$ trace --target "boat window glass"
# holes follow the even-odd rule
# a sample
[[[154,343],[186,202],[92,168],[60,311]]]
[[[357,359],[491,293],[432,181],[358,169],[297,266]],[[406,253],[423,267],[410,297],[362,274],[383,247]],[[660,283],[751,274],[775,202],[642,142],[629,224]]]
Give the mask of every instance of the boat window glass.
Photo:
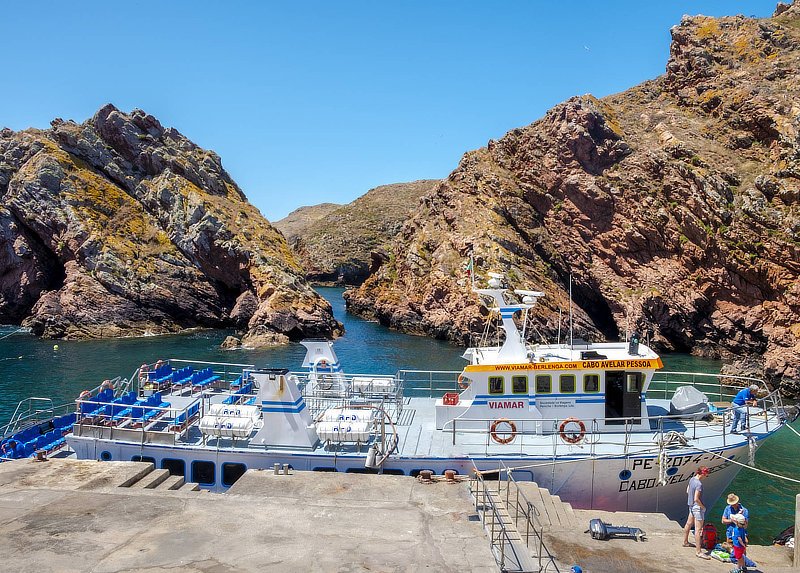
[[[222,481],[224,486],[231,486],[244,474],[247,468],[244,464],[238,463],[222,463]]]
[[[161,468],[169,470],[170,475],[176,475],[185,476],[185,464],[184,460],[178,459],[174,459],[164,458],[161,462]]]
[[[594,393],[599,392],[599,374],[586,374],[583,376],[584,386],[584,392],[589,393]]]
[[[548,394],[552,392],[551,383],[551,375],[536,375],[536,394]]]
[[[208,461],[193,461],[191,465],[192,473],[192,481],[204,485],[213,485],[215,482],[215,463]]]
[[[504,394],[504,377],[500,376],[492,376],[488,378],[488,386],[490,394]]]
[[[642,373],[636,372],[626,372],[627,391],[632,393],[641,392],[642,386],[643,377]]]
[[[512,376],[512,392],[515,394],[528,394],[528,376]]]
[[[575,393],[576,389],[576,378],[574,374],[561,374],[560,377],[560,393]]]

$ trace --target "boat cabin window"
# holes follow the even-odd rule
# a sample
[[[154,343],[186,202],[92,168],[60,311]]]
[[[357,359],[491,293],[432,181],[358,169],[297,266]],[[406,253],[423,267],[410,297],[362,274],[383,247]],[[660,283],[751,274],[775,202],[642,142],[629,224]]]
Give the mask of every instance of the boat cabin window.
[[[574,374],[561,374],[560,377],[560,393],[575,393],[576,389],[576,378]]]
[[[238,463],[222,463],[222,481],[224,486],[231,486],[244,474],[247,468],[244,464]]]
[[[185,462],[180,459],[174,459],[164,458],[161,462],[161,468],[169,471],[170,475],[176,475],[185,476]]]
[[[192,473],[192,481],[204,485],[213,485],[215,482],[215,466],[214,462],[206,461],[193,461],[191,465]]]
[[[583,378],[584,390],[585,393],[595,393],[599,392],[599,386],[600,378],[598,374],[584,374]]]
[[[528,376],[512,376],[512,392],[515,394],[528,394]]]
[[[642,390],[644,377],[642,373],[636,372],[626,372],[627,392],[641,392]]]
[[[488,379],[488,389],[490,394],[504,394],[504,377],[500,376],[490,376]]]
[[[535,382],[536,380],[536,394],[548,394],[552,392],[552,388],[551,375],[536,375]]]

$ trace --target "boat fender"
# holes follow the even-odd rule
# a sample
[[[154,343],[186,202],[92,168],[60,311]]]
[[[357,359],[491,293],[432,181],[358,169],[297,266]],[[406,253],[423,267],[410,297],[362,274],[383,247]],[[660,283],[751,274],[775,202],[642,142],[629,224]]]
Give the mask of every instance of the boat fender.
[[[570,417],[562,421],[559,427],[559,433],[562,440],[567,443],[572,444],[576,444],[583,440],[586,430],[584,422],[574,417]],[[567,432],[566,427],[568,423],[576,423],[579,427],[579,433],[571,432]]]
[[[458,385],[461,390],[465,390],[469,388],[470,384],[470,380],[466,377],[462,375],[458,375]]]
[[[503,445],[507,444],[513,441],[516,435],[517,429],[516,424],[512,421],[506,418],[500,418],[492,422],[490,433],[493,440],[497,443]],[[497,430],[498,426],[503,423],[508,424],[511,430],[506,435],[504,432],[503,437],[498,435]]]

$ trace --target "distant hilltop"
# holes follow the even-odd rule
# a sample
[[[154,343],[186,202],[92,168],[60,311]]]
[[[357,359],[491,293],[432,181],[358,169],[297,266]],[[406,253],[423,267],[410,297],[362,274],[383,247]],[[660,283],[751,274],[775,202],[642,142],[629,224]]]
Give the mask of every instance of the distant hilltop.
[[[219,156],[194,144],[173,128],[164,128],[155,117],[137,109],[127,114],[108,104],[83,124],[55,119],[50,130],[0,130],[0,322],[27,325],[37,335],[52,338],[90,338],[174,332],[191,327],[236,327],[247,332],[245,343],[264,344],[311,336],[333,336],[341,331],[328,303],[308,286],[285,240],[246,199],[244,194],[223,168]]]
[[[656,348],[737,361],[733,369],[763,375],[790,394],[800,394],[800,52],[800,5],[782,5],[771,19],[686,17],[671,30],[672,41],[665,75],[602,100],[589,95],[575,97],[549,110],[543,118],[465,155],[448,178],[427,194],[398,234],[383,265],[357,290],[346,293],[348,309],[404,331],[467,343],[488,321],[466,278],[465,263],[473,253],[476,273],[483,276],[490,270],[504,272],[513,288],[534,288],[547,292],[537,309],[540,334],[554,336],[558,330],[559,309],[568,310],[568,284],[572,276],[576,326],[582,335],[613,339],[635,329],[650,335]]]
[[[435,189],[440,180],[421,180],[405,183],[398,183],[376,187],[345,206],[329,203],[297,209],[281,220],[274,223],[275,227],[283,232],[305,270],[307,278],[312,282],[354,285],[360,284],[381,264],[388,258],[389,246],[405,221],[419,204],[421,197]]]

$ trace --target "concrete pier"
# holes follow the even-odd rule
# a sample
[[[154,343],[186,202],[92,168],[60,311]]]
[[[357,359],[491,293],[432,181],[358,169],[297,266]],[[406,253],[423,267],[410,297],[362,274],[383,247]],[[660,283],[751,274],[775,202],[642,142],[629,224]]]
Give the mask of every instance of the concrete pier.
[[[57,458],[42,462],[26,459],[0,464],[0,570],[21,572],[166,573],[216,573],[290,571],[460,571],[495,572],[498,568],[466,481],[423,483],[408,477],[303,472],[276,475],[271,471],[249,471],[225,494],[211,494],[177,476],[168,476],[148,463],[83,461]],[[558,570],[567,573],[571,564],[580,564],[587,573],[694,572],[728,572],[732,564],[697,559],[692,548],[682,548],[682,528],[662,515],[575,510],[533,483],[522,483],[519,489],[537,510],[547,550],[555,557]],[[793,572],[791,548],[750,546],[748,553],[763,572]],[[642,543],[630,539],[594,540],[585,532],[590,519],[598,517],[611,524],[643,528],[648,538]]]
[[[57,459],[41,462],[24,459],[0,464],[0,570],[9,572],[178,573],[208,573],[312,571],[497,571],[480,523],[470,517],[474,512],[465,484],[421,484],[413,478],[344,474],[299,473],[287,476],[258,471],[247,472],[228,494],[214,494],[182,487],[171,489],[167,479],[152,487],[136,487],[153,469],[148,463],[84,461]]]

